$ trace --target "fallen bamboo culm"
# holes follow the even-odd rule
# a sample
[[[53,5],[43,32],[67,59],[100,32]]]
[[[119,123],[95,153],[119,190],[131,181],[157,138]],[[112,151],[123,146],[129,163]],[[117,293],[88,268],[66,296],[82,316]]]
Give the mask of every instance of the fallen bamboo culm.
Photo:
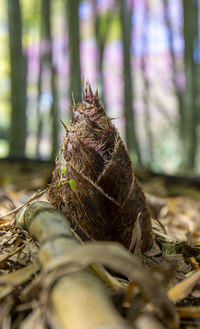
[[[128,329],[128,326],[114,307],[102,282],[87,269],[78,271],[71,270],[71,274],[55,268],[49,274],[44,282],[49,289],[49,294],[48,299],[55,317],[61,329]],[[40,244],[40,249],[38,257],[43,270],[51,263],[60,256],[67,255],[80,244],[73,235],[71,231],[70,226],[66,218],[47,202],[37,201],[31,204],[18,213],[16,220],[17,224],[27,230]]]
[[[174,308],[161,284],[155,280],[150,271],[146,270],[142,265],[140,260],[133,255],[120,244],[113,242],[87,242],[82,246],[72,232],[67,218],[57,211],[49,202],[37,201],[32,203],[17,214],[16,223],[28,231],[33,238],[37,240],[40,246],[38,257],[39,262],[42,268],[43,282],[43,289],[50,306],[59,324],[61,329],[126,329],[130,327],[121,316],[114,307],[105,288],[105,285],[92,273],[91,268],[95,268],[97,263],[105,266],[116,272],[124,275],[136,284],[140,289],[148,302],[154,305],[154,309],[159,316],[172,328],[177,328],[178,324],[177,315]],[[101,269],[97,264],[97,269],[100,269],[101,275]],[[110,281],[112,286],[115,282]]]

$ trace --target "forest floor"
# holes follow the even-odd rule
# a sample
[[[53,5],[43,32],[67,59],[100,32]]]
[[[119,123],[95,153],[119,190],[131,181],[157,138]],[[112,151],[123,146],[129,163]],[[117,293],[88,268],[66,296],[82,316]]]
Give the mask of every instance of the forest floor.
[[[122,295],[111,293],[120,313],[131,322],[131,328],[146,329],[148,319],[148,328],[152,329],[173,328],[200,328],[200,189],[192,184],[182,183],[162,177],[152,176],[138,170],[138,176],[147,198],[153,218],[152,223],[156,242],[153,247],[145,256],[148,260],[145,265],[154,269],[158,267],[164,278],[169,277],[165,285],[165,289],[173,303],[179,319],[171,324],[160,316],[158,316],[156,311],[148,307],[148,303],[143,301],[139,307],[138,315],[131,310],[137,298],[142,299],[135,287],[122,276],[116,279],[125,284],[126,290]],[[37,317],[33,311],[37,308],[37,296],[31,297],[30,289],[30,282],[36,279],[39,272],[37,261],[38,245],[30,237],[28,233],[15,226],[15,213],[0,219],[0,328],[4,329],[31,328],[36,328],[35,323]],[[3,160],[0,164],[0,217],[28,201],[37,191],[45,189],[50,181],[51,173],[54,166],[48,163],[30,162],[11,162]],[[39,199],[47,201],[46,193]],[[49,327],[43,324],[42,328]],[[34,317],[29,316],[34,313]]]

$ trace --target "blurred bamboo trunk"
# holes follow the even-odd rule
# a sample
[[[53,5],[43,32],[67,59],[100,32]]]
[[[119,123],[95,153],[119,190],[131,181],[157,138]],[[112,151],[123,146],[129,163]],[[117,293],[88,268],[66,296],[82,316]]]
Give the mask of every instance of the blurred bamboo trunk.
[[[38,91],[37,98],[37,132],[36,139],[37,137],[36,144],[36,154],[39,159],[40,157],[40,144],[42,136],[43,118],[41,111],[41,107],[42,87],[42,75],[44,63],[45,55],[43,49],[43,36],[44,30],[43,25],[45,24],[44,22],[43,13],[43,9],[45,6],[43,2],[41,4],[40,27],[40,31],[39,60],[39,69],[37,85],[37,93]]]
[[[10,149],[9,156],[16,158],[24,158],[25,153],[26,131],[26,96],[27,64],[25,55],[23,54],[22,43],[22,26],[21,9],[19,0],[7,0],[8,17],[9,39],[10,63],[11,75],[11,104],[12,110],[11,115],[10,134],[9,141],[10,145]]]
[[[126,144],[129,151],[132,155],[136,155],[138,161],[140,162],[140,152],[136,134],[136,129],[135,118],[133,108],[133,92],[132,79],[131,56],[131,46],[132,24],[132,5],[129,6],[128,1],[120,0],[121,26],[122,39],[123,51],[123,67],[124,89],[124,108],[125,126]]]
[[[198,113],[200,110],[200,105],[198,100],[199,96],[199,79],[197,73],[199,69],[198,46],[198,37],[199,33],[198,22],[198,1],[194,0],[191,1],[183,0],[184,22],[184,34],[185,46],[184,50],[185,72],[185,79],[186,85],[185,87],[184,100],[182,122],[183,155],[183,168],[189,170],[194,170],[196,162],[197,148],[197,129],[199,122],[199,118]]]
[[[103,104],[104,108],[107,108],[105,101],[104,94],[104,83],[103,66],[104,52],[107,40],[109,36],[108,32],[111,25],[114,14],[114,13],[113,9],[109,10],[105,13],[103,14],[98,11],[98,1],[95,0],[93,3],[94,20],[95,38],[96,38],[97,50],[98,54],[97,55],[97,63],[98,85],[98,90],[102,105]]]
[[[50,81],[50,86],[51,90],[52,100],[50,111],[51,119],[51,142],[52,146],[51,153],[51,159],[55,159],[57,153],[58,143],[58,103],[57,98],[56,75],[56,71],[55,66],[53,62],[53,48],[52,43],[51,20],[51,0],[42,0],[41,21],[41,32],[42,54],[42,67],[46,66],[49,69],[51,78]]]
[[[37,124],[36,143],[36,154],[37,158],[40,158],[40,145],[42,134],[43,119],[41,113],[40,102],[42,94],[42,74],[43,60],[41,42],[40,44],[40,52],[39,57],[40,55],[39,62],[39,72],[37,86],[37,93],[38,91],[37,98]]]
[[[175,46],[175,33],[171,15],[170,6],[170,1],[168,0],[164,0],[164,18],[167,29],[167,34],[168,38],[170,55],[171,59],[172,69],[172,80],[174,91],[176,95],[178,103],[179,119],[179,128],[178,126],[179,133],[179,137],[182,141],[183,133],[184,135],[183,128],[183,111],[184,97],[184,93],[183,88],[181,88],[178,84],[178,79],[181,73],[182,65],[181,66],[182,60],[182,58],[180,63],[180,58],[176,55]]]
[[[146,142],[145,140],[146,148],[146,149],[143,156],[144,160],[141,162],[145,164],[145,167],[150,168],[151,168],[154,158],[154,144],[152,130],[152,119],[150,105],[150,95],[151,89],[148,71],[149,64],[148,61],[148,56],[149,52],[148,45],[149,47],[148,41],[148,37],[149,29],[148,31],[149,23],[149,5],[147,1],[144,5],[143,22],[143,26],[147,26],[148,27],[143,29],[142,42],[142,47],[141,68],[141,72],[143,80],[143,93],[144,115],[144,124],[146,136]]]
[[[69,78],[70,82],[69,88],[70,98],[71,96],[72,92],[76,102],[80,102],[82,97],[80,96],[82,95],[81,90],[81,79],[80,56],[80,40],[79,21],[79,17],[78,13],[79,7],[79,0],[67,0],[66,7],[66,9],[68,29],[67,34],[68,32],[68,38],[69,60],[69,64],[70,74]]]

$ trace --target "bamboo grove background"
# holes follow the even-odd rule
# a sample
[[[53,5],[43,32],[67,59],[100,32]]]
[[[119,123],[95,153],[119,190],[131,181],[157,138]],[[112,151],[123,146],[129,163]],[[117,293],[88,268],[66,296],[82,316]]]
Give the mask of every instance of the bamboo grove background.
[[[89,0],[85,1],[71,0],[0,0],[0,158],[7,157],[17,159],[30,158],[49,159],[54,160],[57,154],[61,139],[64,133],[60,119],[66,123],[70,121],[69,105],[72,101],[72,92],[76,102],[81,101],[83,80],[88,79],[94,89],[98,88],[101,100],[107,112],[120,131],[132,156],[134,165],[138,164],[153,171],[171,173],[200,173],[200,58],[199,17],[199,0]]]

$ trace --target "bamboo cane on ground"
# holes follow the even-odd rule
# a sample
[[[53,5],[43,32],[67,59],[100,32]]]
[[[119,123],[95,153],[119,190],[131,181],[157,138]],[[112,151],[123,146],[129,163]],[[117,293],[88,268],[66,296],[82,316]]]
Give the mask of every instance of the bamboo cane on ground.
[[[50,290],[50,294],[49,298],[50,304],[61,329],[98,329],[103,328],[128,329],[128,326],[114,307],[103,285],[100,280],[87,270],[82,270],[75,273],[58,275]],[[65,217],[58,212],[48,203],[40,201],[33,203],[22,211],[17,216],[17,224],[21,226],[29,232],[41,245],[38,257],[43,269],[54,259],[64,254],[68,253],[79,245],[79,244],[71,232],[70,226]]]

